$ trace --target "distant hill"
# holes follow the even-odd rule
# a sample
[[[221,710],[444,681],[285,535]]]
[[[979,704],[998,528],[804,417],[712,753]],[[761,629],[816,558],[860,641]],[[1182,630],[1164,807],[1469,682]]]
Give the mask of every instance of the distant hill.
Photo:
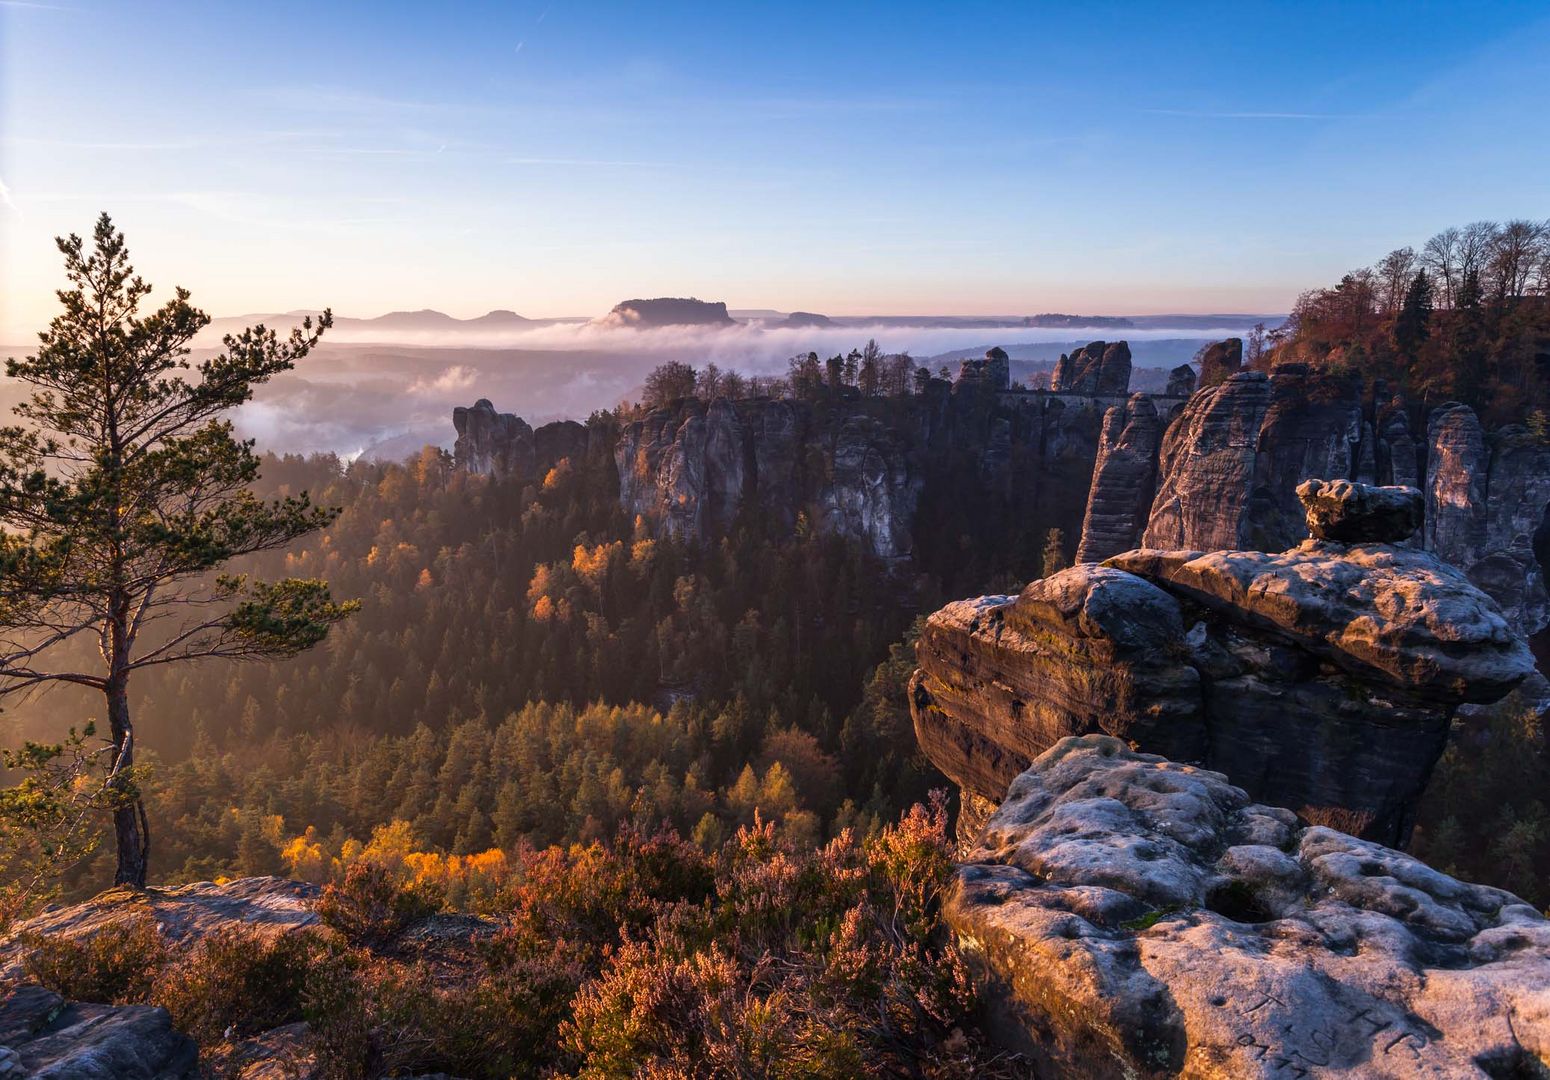
[[[836,325],[833,320],[824,315],[815,313],[797,311],[789,314],[785,319],[771,325],[778,328],[797,328],[801,329],[822,328],[830,328]]]
[[[678,326],[730,326],[736,323],[728,314],[725,302],[707,302],[692,298],[631,299],[619,303],[606,315],[597,321],[599,325],[615,327],[643,329]]]
[[[543,325],[554,320],[532,320],[506,309],[497,309],[475,318],[459,319],[433,308],[411,311],[396,311],[368,318],[335,315],[334,324],[336,331],[347,331],[353,335],[376,333],[387,335],[410,335],[513,330]],[[206,332],[218,335],[239,331],[250,326],[262,324],[267,327],[284,330],[300,324],[305,317],[316,317],[321,313],[314,310],[295,310],[281,313],[263,313],[215,318]]]

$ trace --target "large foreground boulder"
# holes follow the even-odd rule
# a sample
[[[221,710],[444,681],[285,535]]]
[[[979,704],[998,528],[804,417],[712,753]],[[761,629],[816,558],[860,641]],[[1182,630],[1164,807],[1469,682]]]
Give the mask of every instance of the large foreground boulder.
[[[1030,584],[1019,597],[987,597],[951,604],[929,617],[919,640],[911,700],[918,741],[938,767],[967,791],[991,802],[1037,756],[1065,736],[1103,733],[1124,739],[1142,750],[1224,772],[1257,799],[1288,807],[1308,819],[1388,844],[1406,842],[1423,787],[1446,743],[1452,713],[1460,704],[1499,701],[1533,670],[1532,657],[1491,599],[1459,571],[1428,552],[1392,544],[1308,539],[1287,552],[1134,550],[1098,566],[1080,565]],[[1417,492],[1341,483],[1302,486],[1313,528],[1359,539],[1375,535],[1393,537],[1412,520]]]
[[[957,875],[945,916],[989,985],[997,1034],[1040,1066],[1040,1074],[1070,1079],[1181,1077],[1203,1080],[1321,1077],[1523,1078],[1550,1075],[1550,924],[1525,902],[1501,890],[1459,882],[1402,853],[1325,827],[1306,826],[1288,811],[1257,804],[1220,774],[1132,751],[1118,739],[1099,735],[1060,740],[1014,781]]]
[[[69,1002],[38,985],[22,985],[0,998],[0,1080],[145,1080],[179,1080],[197,1075],[197,1048],[193,1040],[173,1029],[167,1010],[145,1005],[115,1006]]]

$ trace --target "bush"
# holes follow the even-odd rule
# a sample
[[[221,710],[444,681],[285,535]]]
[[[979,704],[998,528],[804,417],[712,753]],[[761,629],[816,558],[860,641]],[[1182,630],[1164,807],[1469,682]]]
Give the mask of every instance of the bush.
[[[440,906],[422,890],[402,883],[391,871],[376,863],[360,862],[351,866],[342,882],[327,885],[315,908],[323,924],[340,933],[349,943],[366,946],[381,946],[393,940],[410,924],[435,912]]]
[[[151,1001],[168,1009],[177,1028],[204,1044],[215,1043],[229,1030],[240,1038],[300,1020],[305,987],[315,968],[334,953],[320,934],[310,932],[262,933],[239,925],[218,930],[164,971],[151,992]]]
[[[124,920],[78,937],[24,935],[18,940],[27,950],[23,958],[23,968],[31,979],[67,999],[104,1004],[123,1004],[143,1002],[148,998],[154,981],[170,959],[168,947],[153,919],[147,913],[137,913]]]

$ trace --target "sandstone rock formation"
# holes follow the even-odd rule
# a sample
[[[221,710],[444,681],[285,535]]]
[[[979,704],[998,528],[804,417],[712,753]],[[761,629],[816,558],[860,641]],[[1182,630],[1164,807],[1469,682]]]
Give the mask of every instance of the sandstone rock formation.
[[[22,975],[20,938],[30,935],[71,938],[87,936],[145,914],[154,919],[161,934],[171,945],[197,940],[222,927],[237,924],[259,931],[283,932],[311,927],[319,921],[311,905],[321,891],[314,885],[275,877],[250,877],[219,884],[209,882],[140,890],[115,887],[79,904],[51,908],[15,926],[0,943],[0,978],[15,979]]]
[[[1394,534],[1393,504],[1417,497],[1347,485],[1304,485],[1317,528],[1331,527],[1360,542],[1309,540],[1284,553],[1137,550],[1114,557],[1102,566],[1080,565],[1029,585],[1019,597],[988,597],[951,604],[929,617],[917,647],[919,669],[911,685],[912,711],[920,744],[940,769],[964,788],[992,801],[1027,763],[1064,736],[1100,732],[1126,739],[1142,749],[1222,771],[1257,798],[1289,807],[1311,821],[1337,825],[1385,843],[1402,843],[1409,834],[1418,798],[1445,744],[1452,712],[1460,703],[1497,701],[1533,670],[1530,654],[1491,600],[1454,568],[1423,551],[1371,541],[1366,535]]]
[[[1306,827],[1289,811],[1258,804],[1222,775],[1132,751],[1114,737],[1089,736],[1057,742],[1013,782],[955,881],[944,914],[990,986],[998,1034],[1040,1066],[1040,1075],[1080,1078],[1184,1076],[1196,1080],[1304,1077],[1529,1077],[1550,1070],[1550,924],[1525,902],[1503,891],[1459,882],[1406,855],[1323,827]]]
[[[1194,392],[1197,386],[1197,376],[1193,367],[1187,363],[1171,369],[1169,373],[1165,392],[1166,396],[1187,397]]]
[[[1006,391],[1010,384],[1010,362],[1008,354],[999,347],[994,347],[986,351],[983,359],[966,358],[960,362],[959,383],[982,385],[993,391]]]
[[[162,1008],[142,1005],[116,1006],[69,1002],[38,985],[22,985],[0,998],[0,1080],[28,1077],[38,1080],[176,1080],[197,1076],[197,1048],[193,1040],[173,1029],[168,1013]]]
[[[1051,380],[1051,389],[1055,391],[1095,395],[1124,395],[1128,393],[1132,362],[1128,343],[1123,341],[1110,344],[1096,340],[1068,355],[1063,354],[1058,361]]]
[[[1198,382],[1199,388],[1207,388],[1217,386],[1242,369],[1243,343],[1241,338],[1230,338],[1210,345],[1199,355],[1200,371]]]
[[[535,454],[532,428],[519,417],[509,413],[497,413],[489,399],[480,399],[471,407],[454,408],[453,421],[457,436],[454,451],[455,461],[466,471],[479,475],[496,474],[526,476],[533,471]]]
[[[1114,406],[1106,411],[1076,561],[1080,563],[1096,562],[1135,547],[1146,524],[1154,490],[1156,465],[1162,426],[1154,403],[1147,395],[1134,394],[1124,407]]]
[[[609,314],[596,321],[602,325],[621,328],[645,329],[675,326],[694,326],[721,327],[734,325],[735,321],[729,316],[725,302],[707,302],[692,298],[657,298],[627,300],[615,305]]]

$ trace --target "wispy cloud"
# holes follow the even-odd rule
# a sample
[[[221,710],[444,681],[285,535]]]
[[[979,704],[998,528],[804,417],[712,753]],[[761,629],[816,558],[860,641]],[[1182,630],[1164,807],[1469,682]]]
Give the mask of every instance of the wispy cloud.
[[[1147,108],[1143,112],[1152,115],[1208,119],[1251,120],[1277,120],[1310,121],[1361,119],[1371,118],[1366,114],[1351,114],[1278,111],[1232,111]]]
[[[18,218],[22,216],[20,210],[16,205],[12,198],[10,190],[3,180],[0,180],[0,206],[3,206],[15,214]]]

